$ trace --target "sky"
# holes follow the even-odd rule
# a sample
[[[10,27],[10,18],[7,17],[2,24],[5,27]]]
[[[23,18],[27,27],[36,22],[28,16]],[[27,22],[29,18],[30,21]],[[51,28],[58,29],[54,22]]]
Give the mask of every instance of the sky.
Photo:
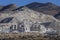
[[[33,2],[37,2],[44,3],[51,2],[59,6],[60,6],[60,0],[0,0],[0,5],[6,5],[11,4],[15,4],[19,6],[27,5],[28,4]]]

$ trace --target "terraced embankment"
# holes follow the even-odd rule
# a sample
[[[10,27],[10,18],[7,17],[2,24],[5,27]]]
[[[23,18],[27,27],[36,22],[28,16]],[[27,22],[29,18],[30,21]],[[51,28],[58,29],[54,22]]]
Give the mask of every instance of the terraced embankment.
[[[44,36],[38,33],[3,33],[1,34],[0,35],[0,40],[60,40],[60,36]]]

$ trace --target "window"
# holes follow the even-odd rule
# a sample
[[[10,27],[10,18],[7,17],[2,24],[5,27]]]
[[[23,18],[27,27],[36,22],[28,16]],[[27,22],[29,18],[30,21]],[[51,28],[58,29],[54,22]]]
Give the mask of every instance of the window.
[[[39,31],[40,29],[40,25],[38,24],[33,24],[30,29],[32,31]]]
[[[12,30],[16,30],[16,25],[11,25],[10,29]]]
[[[24,28],[24,24],[22,23],[21,22],[18,26],[18,30],[19,32],[23,32],[25,29]]]
[[[14,25],[14,30],[16,30],[16,25]]]
[[[27,28],[26,29],[27,31]]]

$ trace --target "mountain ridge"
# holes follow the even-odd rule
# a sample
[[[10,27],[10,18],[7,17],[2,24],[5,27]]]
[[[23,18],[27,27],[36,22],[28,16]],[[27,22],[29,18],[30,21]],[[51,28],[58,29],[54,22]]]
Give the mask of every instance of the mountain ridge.
[[[60,13],[60,6],[58,6],[50,2],[46,3],[32,2],[34,3],[32,3],[22,6],[19,7],[14,4],[10,4],[5,6],[1,6],[0,8],[0,12],[11,12],[18,11],[22,11],[24,7],[26,7],[35,11],[44,13],[45,14],[51,15],[58,19],[60,15],[56,16],[54,15],[60,14],[59,11]],[[59,20],[60,20],[60,19],[59,18]]]

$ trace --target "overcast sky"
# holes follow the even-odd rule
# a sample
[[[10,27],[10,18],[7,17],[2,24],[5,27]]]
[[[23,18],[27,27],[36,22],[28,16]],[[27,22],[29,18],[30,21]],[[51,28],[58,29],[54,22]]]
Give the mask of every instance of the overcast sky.
[[[51,2],[55,4],[60,6],[60,0],[0,0],[0,5],[6,5],[11,4],[15,4],[20,6],[28,4],[34,2],[38,2],[42,3]]]

